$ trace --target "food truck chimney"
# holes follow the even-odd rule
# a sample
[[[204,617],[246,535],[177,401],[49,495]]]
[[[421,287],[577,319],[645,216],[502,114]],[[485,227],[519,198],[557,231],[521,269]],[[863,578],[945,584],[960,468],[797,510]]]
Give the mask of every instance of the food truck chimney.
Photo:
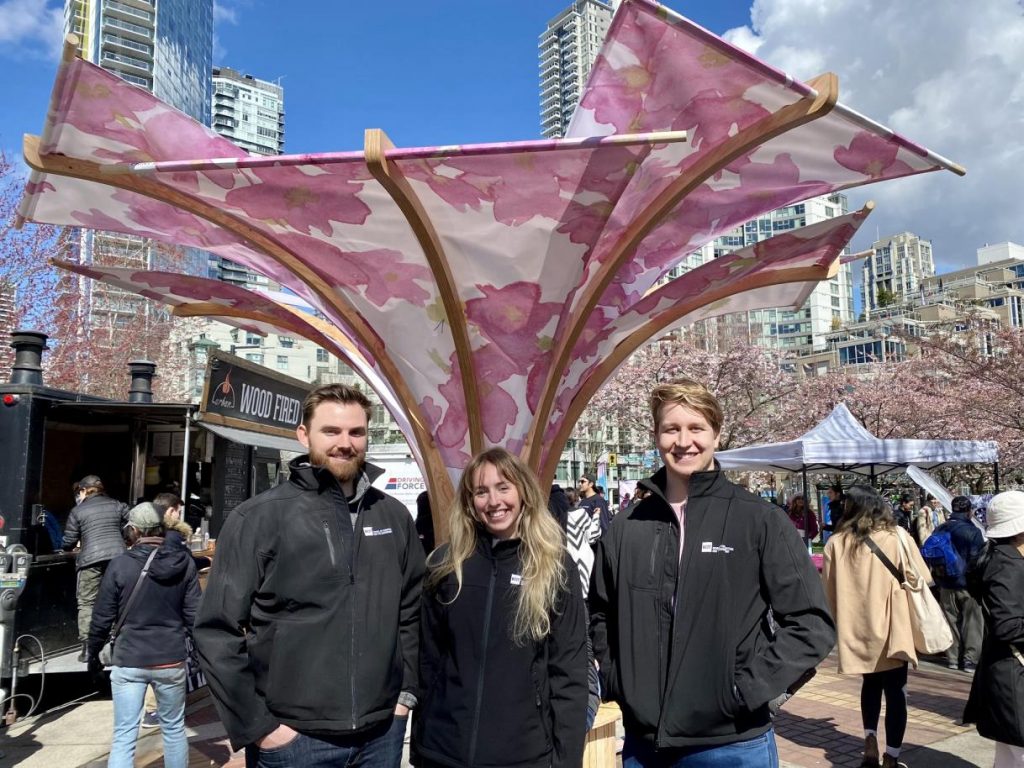
[[[128,363],[129,370],[132,378],[127,402],[136,403],[153,403],[152,380],[155,373],[156,364],[150,361],[142,360],[135,360]]]
[[[43,351],[49,348],[46,345],[47,335],[41,332],[29,330],[16,330],[11,333],[11,341],[10,345],[15,351],[15,360],[12,368],[10,384],[28,384],[43,385],[41,360]]]

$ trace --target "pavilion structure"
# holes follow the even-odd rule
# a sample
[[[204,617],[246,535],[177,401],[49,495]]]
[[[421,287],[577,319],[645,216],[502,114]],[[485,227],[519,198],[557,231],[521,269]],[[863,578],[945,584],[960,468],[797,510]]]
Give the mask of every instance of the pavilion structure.
[[[25,159],[33,169],[19,213],[26,220],[123,232],[214,252],[264,274],[316,308],[316,317],[223,283],[171,274],[66,264],[62,266],[172,304],[175,315],[219,317],[247,327],[300,333],[343,357],[376,390],[404,430],[428,480],[438,533],[458,475],[472,453],[499,444],[523,456],[545,482],[550,481],[569,433],[588,400],[634,350],[671,327],[734,311],[801,304],[817,282],[834,274],[842,251],[871,207],[776,237],[706,264],[666,283],[663,279],[674,265],[712,239],[769,210],[869,183],[943,169],[962,175],[964,169],[839,103],[837,77],[826,73],[806,83],[794,80],[651,0],[627,0],[620,6],[565,139],[414,148],[395,148],[382,130],[367,129],[363,148],[352,152],[255,157],[143,91],[67,52],[60,65],[43,134],[25,139]]]

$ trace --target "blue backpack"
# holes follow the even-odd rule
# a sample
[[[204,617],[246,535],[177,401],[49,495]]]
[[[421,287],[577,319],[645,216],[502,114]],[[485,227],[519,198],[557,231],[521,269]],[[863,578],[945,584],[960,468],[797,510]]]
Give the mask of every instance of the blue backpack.
[[[943,526],[938,529],[928,537],[921,549],[922,556],[931,571],[934,581],[939,587],[949,589],[963,589],[966,583],[967,563],[957,550],[953,544],[950,531]]]

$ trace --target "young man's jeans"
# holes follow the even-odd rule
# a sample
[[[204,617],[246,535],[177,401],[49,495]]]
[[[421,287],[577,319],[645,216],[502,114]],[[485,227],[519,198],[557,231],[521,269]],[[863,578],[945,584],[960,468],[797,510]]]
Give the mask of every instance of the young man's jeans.
[[[370,731],[353,736],[337,737],[316,737],[300,733],[291,741],[279,748],[267,750],[252,746],[246,748],[246,768],[331,768],[335,766],[342,768],[400,768],[408,716],[395,716],[392,721]]]
[[[186,692],[186,673],[184,663],[173,667],[159,668],[136,668],[113,666],[111,673],[112,696],[114,705],[114,735],[108,764],[109,768],[132,768],[146,689],[152,684],[157,698],[157,712],[163,739],[165,768],[188,768],[188,743],[184,725],[184,716]]]
[[[753,739],[720,746],[685,748],[673,748],[656,750],[649,743],[626,734],[622,757],[622,768],[778,768],[779,761],[773,729]]]

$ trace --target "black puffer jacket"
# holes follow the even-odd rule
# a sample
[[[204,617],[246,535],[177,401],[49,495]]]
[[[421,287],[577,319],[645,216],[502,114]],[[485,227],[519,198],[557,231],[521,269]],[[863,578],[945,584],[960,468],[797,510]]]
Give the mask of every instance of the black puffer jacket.
[[[101,494],[93,494],[75,506],[70,513],[65,528],[62,545],[64,549],[70,549],[80,542],[82,546],[76,561],[76,568],[80,569],[113,559],[125,551],[122,535],[122,529],[127,523],[129,509],[127,505]]]
[[[484,768],[497,766],[577,768],[582,763],[587,711],[587,662],[585,609],[574,564],[565,556],[567,586],[551,619],[551,631],[545,641],[516,645],[512,638],[512,625],[517,605],[522,574],[519,540],[496,543],[479,536],[475,553],[464,562],[461,593],[453,575],[423,596],[421,614],[421,674],[423,691],[414,731],[414,752],[432,764]]]
[[[690,480],[681,559],[679,521],[664,495],[666,469],[639,483],[653,493],[625,514],[617,515],[608,532],[601,538],[589,593],[594,650],[605,684],[605,696],[621,704],[627,731],[659,748],[730,744],[759,736],[770,728],[768,704],[824,658],[835,644],[835,629],[819,577],[796,530],[782,509],[767,503],[728,481],[719,470],[695,473]]]
[[[243,503],[232,512],[221,531],[196,626],[197,649],[220,716],[234,749],[254,743],[281,724],[312,735],[346,736],[390,722],[401,691],[416,692],[419,603],[425,557],[410,513],[403,504],[367,483],[383,471],[367,463],[361,495],[353,501],[359,513],[353,526],[350,507],[336,479],[324,468],[311,466],[304,455],[290,462],[290,480]]]
[[[976,723],[979,734],[987,738],[1024,748],[1024,557],[1017,548],[1008,544],[991,545],[991,555],[982,569],[982,600],[987,630],[978,667],[975,673],[969,698],[963,717],[964,723]]]
[[[127,551],[112,560],[105,573],[93,611],[88,643],[90,657],[97,657],[125,606],[150,553],[156,550],[148,575],[138,586],[139,593],[126,616],[115,644],[113,662],[116,666],[141,668],[182,662],[185,657],[185,635],[191,631],[201,596],[195,567],[190,553],[178,544],[159,538],[143,538]]]

